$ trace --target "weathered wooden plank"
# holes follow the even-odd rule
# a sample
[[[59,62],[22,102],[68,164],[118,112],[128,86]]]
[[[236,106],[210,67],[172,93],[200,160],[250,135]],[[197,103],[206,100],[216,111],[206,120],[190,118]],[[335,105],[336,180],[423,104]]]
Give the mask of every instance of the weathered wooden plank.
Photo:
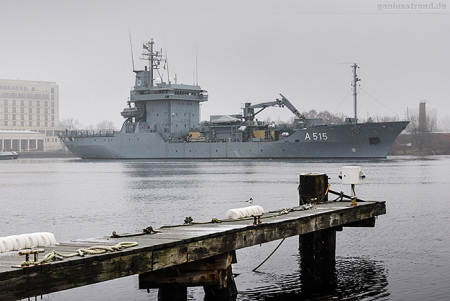
[[[120,241],[135,241],[139,243],[138,247],[118,252],[72,258],[42,266],[31,267],[26,269],[12,269],[8,266],[12,261],[19,265],[22,259],[16,255],[4,254],[0,255],[0,300],[19,299],[48,293],[69,288],[86,285],[138,273],[151,272],[205,259],[251,246],[291,236],[300,235],[326,229],[337,228],[363,221],[371,221],[377,216],[386,213],[385,203],[373,202],[362,203],[355,207],[349,207],[347,202],[336,203],[318,204],[313,209],[305,211],[295,211],[288,214],[267,218],[263,218],[263,223],[255,226],[252,220],[246,220],[218,223],[200,224],[178,227],[158,229],[159,233],[118,239],[105,237],[93,240],[78,241],[48,248],[63,252],[71,253],[80,248],[85,248],[95,245],[113,246]]]
[[[34,296],[100,282],[130,275],[152,271],[152,252],[147,253],[133,254],[107,259],[101,256],[96,256],[97,260],[86,262],[82,260],[72,261],[69,267],[62,267],[55,265],[42,266],[42,271],[40,266],[27,268],[22,270],[22,275],[7,279],[1,280],[1,287],[0,300],[14,300]],[[52,268],[44,268],[52,266]]]
[[[145,273],[139,275],[139,289],[158,288],[175,284],[186,286],[199,286],[212,285],[223,286],[226,281],[226,271],[231,264],[233,258],[231,254],[227,253],[194,262],[190,262],[175,266],[176,267],[167,268],[153,272]]]

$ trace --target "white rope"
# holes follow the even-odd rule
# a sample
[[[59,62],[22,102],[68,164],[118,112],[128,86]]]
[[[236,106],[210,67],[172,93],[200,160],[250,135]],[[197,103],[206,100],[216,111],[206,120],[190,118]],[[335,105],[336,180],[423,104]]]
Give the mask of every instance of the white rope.
[[[119,251],[123,249],[137,246],[139,244],[136,242],[120,242],[113,246],[95,246],[87,248],[82,248],[77,250],[73,253],[67,254],[63,254],[58,252],[54,250],[46,255],[42,260],[36,261],[25,261],[21,263],[21,266],[39,265],[40,264],[46,263],[52,260],[63,260],[64,258],[68,258],[76,256],[83,256],[87,254],[95,255],[104,253],[109,252]]]

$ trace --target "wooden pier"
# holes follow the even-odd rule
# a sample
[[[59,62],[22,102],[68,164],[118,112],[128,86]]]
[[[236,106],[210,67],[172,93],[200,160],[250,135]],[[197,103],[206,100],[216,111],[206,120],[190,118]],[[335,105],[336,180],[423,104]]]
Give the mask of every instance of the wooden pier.
[[[53,250],[62,253],[72,253],[79,249],[95,246],[112,246],[122,242],[138,242],[137,246],[103,254],[78,256],[24,268],[13,268],[12,265],[19,265],[25,259],[16,252],[0,253],[0,300],[16,300],[87,285],[139,273],[140,288],[159,288],[159,298],[168,300],[185,295],[187,286],[204,286],[206,296],[221,296],[226,297],[236,295],[237,291],[232,274],[231,264],[237,261],[236,250],[296,235],[300,236],[302,264],[308,265],[308,270],[318,274],[324,273],[324,263],[329,271],[334,259],[336,232],[347,226],[373,227],[377,216],[386,213],[385,202],[357,202],[357,206],[352,206],[350,201],[328,202],[326,198],[321,198],[321,203],[309,206],[308,200],[301,201],[306,204],[294,208],[267,213],[261,217],[261,224],[256,218],[228,221],[213,221],[205,223],[196,223],[156,229],[147,229],[147,234],[128,237],[105,237],[83,241],[63,243],[46,248],[46,252],[39,254],[40,259]]]

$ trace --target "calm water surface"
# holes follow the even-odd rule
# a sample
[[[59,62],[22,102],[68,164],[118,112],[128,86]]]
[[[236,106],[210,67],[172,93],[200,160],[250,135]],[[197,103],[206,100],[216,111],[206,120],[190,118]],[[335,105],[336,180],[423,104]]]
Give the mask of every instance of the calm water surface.
[[[59,242],[108,235],[113,231],[120,232],[138,231],[148,226],[158,227],[173,224],[182,224],[186,216],[190,216],[196,221],[208,221],[215,217],[221,219],[228,209],[246,206],[245,200],[252,197],[255,204],[263,206],[266,211],[295,206],[299,203],[297,189],[299,174],[309,172],[324,172],[330,177],[331,189],[350,193],[349,187],[343,186],[337,176],[343,165],[360,165],[368,177],[356,190],[358,197],[368,200],[386,200],[387,214],[379,217],[375,228],[346,228],[337,234],[337,286],[333,292],[317,296],[317,300],[445,300],[450,298],[450,238],[449,234],[450,202],[448,191],[450,184],[450,157],[392,157],[386,160],[370,161],[288,161],[268,160],[260,161],[238,160],[200,161],[87,161],[75,159],[20,159],[12,161],[0,161],[0,236],[45,231],[54,233]],[[237,251],[238,263],[232,266],[239,292],[237,300],[302,300],[297,236],[286,240],[272,257],[256,272],[251,271],[266,258],[278,244],[278,241]],[[103,283],[42,296],[42,300],[156,300],[157,290],[139,290],[137,275]],[[189,300],[203,300],[203,290],[199,288],[188,288]]]

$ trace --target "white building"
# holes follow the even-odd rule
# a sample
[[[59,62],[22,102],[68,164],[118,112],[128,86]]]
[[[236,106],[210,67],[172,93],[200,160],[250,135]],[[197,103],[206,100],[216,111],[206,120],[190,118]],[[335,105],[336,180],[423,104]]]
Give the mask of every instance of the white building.
[[[64,148],[58,138],[59,128],[59,86],[54,82],[0,79],[0,148],[17,151],[51,151],[60,150]]]

